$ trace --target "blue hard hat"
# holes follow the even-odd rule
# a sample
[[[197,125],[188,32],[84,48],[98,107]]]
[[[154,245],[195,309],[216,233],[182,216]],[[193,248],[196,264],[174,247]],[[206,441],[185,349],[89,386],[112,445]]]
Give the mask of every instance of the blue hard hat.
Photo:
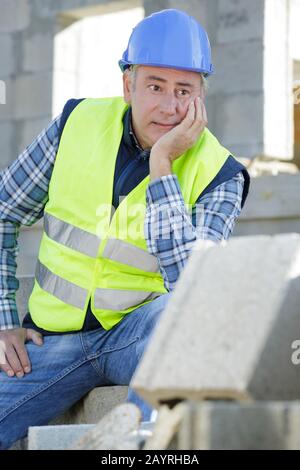
[[[119,62],[119,65],[122,71],[134,64],[173,68],[198,72],[208,75],[212,74],[214,70],[211,60],[211,50],[208,36],[205,30],[195,19],[184,12],[176,9],[167,9],[152,14],[139,22],[133,30],[128,42],[128,46]]]

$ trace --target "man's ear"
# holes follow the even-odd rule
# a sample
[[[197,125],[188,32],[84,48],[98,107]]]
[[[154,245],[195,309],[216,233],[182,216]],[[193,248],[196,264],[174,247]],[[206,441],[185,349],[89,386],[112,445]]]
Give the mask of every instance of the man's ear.
[[[204,101],[206,96],[206,93],[204,88],[201,84],[200,95],[200,97],[202,101]]]
[[[132,96],[132,80],[131,75],[128,70],[123,73],[123,91],[124,101],[128,104],[132,103],[131,102]]]

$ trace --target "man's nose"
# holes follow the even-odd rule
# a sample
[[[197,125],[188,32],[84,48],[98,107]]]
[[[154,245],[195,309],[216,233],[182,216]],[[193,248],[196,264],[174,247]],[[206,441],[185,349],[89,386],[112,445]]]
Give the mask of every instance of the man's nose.
[[[170,115],[174,115],[177,112],[178,108],[178,101],[176,97],[172,94],[167,94],[161,98],[160,105],[160,109],[161,113]]]

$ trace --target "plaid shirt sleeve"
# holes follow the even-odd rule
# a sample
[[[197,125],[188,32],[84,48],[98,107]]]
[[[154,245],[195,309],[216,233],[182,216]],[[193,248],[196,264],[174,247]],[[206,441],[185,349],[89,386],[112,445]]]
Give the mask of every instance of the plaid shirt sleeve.
[[[10,166],[0,172],[0,330],[4,330],[19,327],[20,323],[16,306],[15,295],[19,285],[16,275],[18,247],[17,239],[19,234],[20,225],[32,225],[42,217],[44,208],[48,198],[48,188],[58,147],[58,132],[61,115],[50,123],[48,127],[41,132],[31,145],[26,148]]]
[[[228,239],[233,230],[236,220],[240,213],[244,182],[243,173],[239,172],[235,177],[221,184],[211,191],[200,197],[195,205],[189,208],[185,205],[176,174],[164,176],[150,183],[147,189],[146,196],[147,207],[145,221],[145,235],[149,252],[157,257],[161,273],[164,279],[165,288],[169,291],[173,290],[180,274],[186,263],[194,243],[198,239],[208,239],[217,243]]]

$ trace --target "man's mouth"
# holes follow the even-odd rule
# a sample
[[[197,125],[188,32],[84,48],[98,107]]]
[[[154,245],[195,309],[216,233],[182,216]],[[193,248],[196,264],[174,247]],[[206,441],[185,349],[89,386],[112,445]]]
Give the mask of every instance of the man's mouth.
[[[154,122],[152,123],[162,128],[167,128],[165,129],[170,128],[168,129],[175,127],[177,124],[178,123],[168,124],[156,122]]]

